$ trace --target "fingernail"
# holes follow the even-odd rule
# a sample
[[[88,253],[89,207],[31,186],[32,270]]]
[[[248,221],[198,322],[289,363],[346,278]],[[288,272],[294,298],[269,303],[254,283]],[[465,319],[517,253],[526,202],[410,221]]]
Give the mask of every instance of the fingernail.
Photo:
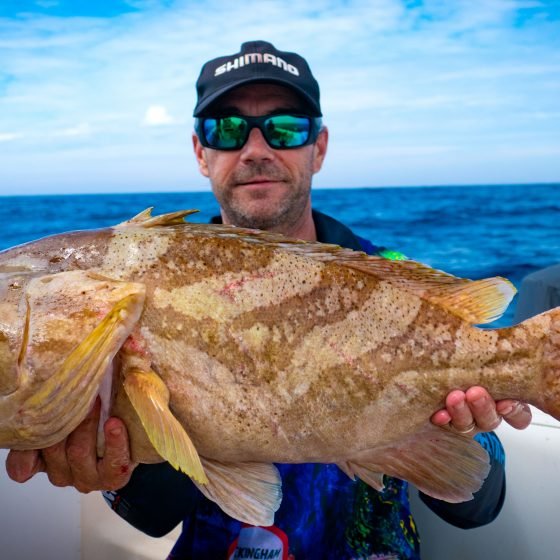
[[[509,407],[508,407],[503,411],[502,412],[502,416],[509,416],[514,415],[521,411],[523,407],[520,402],[515,402]]]
[[[21,465],[18,471],[18,475],[24,480],[21,481],[26,481],[34,475],[37,468],[39,464],[40,458],[39,452],[32,451],[34,452],[28,452],[31,456],[31,460],[25,465]]]
[[[501,415],[504,416],[508,416],[513,411],[514,407],[515,406],[511,405],[501,411]]]
[[[484,397],[479,397],[471,402],[472,405],[476,408],[480,408],[486,405],[486,398]]]
[[[463,401],[462,401],[457,404],[453,406],[453,409],[457,411],[457,412],[461,412],[466,409],[466,403]]]
[[[110,435],[115,437],[119,437],[122,433],[122,429],[119,427],[114,427],[109,430]]]
[[[33,470],[37,467],[40,460],[40,453],[38,452],[34,452],[32,455],[32,459],[30,463],[30,469]]]

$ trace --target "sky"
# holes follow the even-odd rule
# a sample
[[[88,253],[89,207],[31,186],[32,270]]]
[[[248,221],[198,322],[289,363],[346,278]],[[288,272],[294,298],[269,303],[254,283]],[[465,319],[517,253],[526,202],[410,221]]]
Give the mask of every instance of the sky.
[[[298,52],[306,58],[320,84],[324,122],[330,130],[329,150],[324,167],[314,180],[315,188],[560,182],[560,0],[308,0],[304,2],[207,0],[0,0],[0,195],[17,194],[208,190],[207,180],[198,173],[191,141],[196,80],[204,61],[238,51],[242,41],[261,39],[272,42],[278,49]]]

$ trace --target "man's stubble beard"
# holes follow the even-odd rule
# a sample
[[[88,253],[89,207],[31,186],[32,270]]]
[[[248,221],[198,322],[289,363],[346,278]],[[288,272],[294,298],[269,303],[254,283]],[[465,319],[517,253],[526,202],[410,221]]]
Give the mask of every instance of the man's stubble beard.
[[[305,210],[309,197],[311,185],[311,173],[306,173],[301,176],[299,184],[293,184],[291,177],[274,166],[259,164],[255,164],[233,174],[227,187],[219,190],[213,187],[215,195],[221,207],[232,224],[241,227],[271,231],[282,231],[291,229],[299,220]],[[276,208],[268,208],[266,213],[251,209],[236,199],[236,191],[238,183],[245,183],[258,176],[265,176],[272,180],[285,183],[288,188],[278,203],[274,202]],[[254,200],[267,197],[265,193],[262,197],[255,196]]]

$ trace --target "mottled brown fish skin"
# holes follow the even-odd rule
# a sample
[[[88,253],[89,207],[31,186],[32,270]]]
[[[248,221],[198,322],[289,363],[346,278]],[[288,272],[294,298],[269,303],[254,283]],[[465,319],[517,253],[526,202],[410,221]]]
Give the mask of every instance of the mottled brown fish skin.
[[[338,462],[419,429],[442,404],[442,398],[452,389],[480,385],[487,387],[495,398],[517,398],[558,413],[557,346],[543,343],[551,334],[546,320],[499,331],[479,329],[413,293],[403,291],[387,279],[339,264],[335,255],[316,259],[294,245],[259,243],[220,227],[192,225],[148,228],[128,227],[61,235],[0,253],[0,272],[24,266],[35,274],[88,269],[116,280],[131,280],[146,285],[146,300],[137,335],[148,348],[154,370],[161,376],[170,391],[172,412],[186,428],[201,455],[227,461],[306,462]],[[114,412],[133,423],[138,421],[120,393]],[[0,363],[10,362],[14,351],[4,334],[0,341]],[[136,459],[143,460],[144,445],[135,434],[132,444]],[[3,391],[14,391],[14,381],[7,367],[8,378]]]

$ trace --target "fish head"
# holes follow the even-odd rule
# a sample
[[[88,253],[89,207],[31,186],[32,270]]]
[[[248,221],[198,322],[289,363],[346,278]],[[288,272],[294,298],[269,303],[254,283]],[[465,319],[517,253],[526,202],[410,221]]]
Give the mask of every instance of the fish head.
[[[95,273],[82,270],[4,279],[0,288],[0,375],[5,397],[0,392],[0,447],[23,448],[35,448],[53,444],[67,435],[88,413],[98,393],[105,374],[110,371],[112,361],[138,322],[143,308],[145,289],[144,284],[114,280]]]

